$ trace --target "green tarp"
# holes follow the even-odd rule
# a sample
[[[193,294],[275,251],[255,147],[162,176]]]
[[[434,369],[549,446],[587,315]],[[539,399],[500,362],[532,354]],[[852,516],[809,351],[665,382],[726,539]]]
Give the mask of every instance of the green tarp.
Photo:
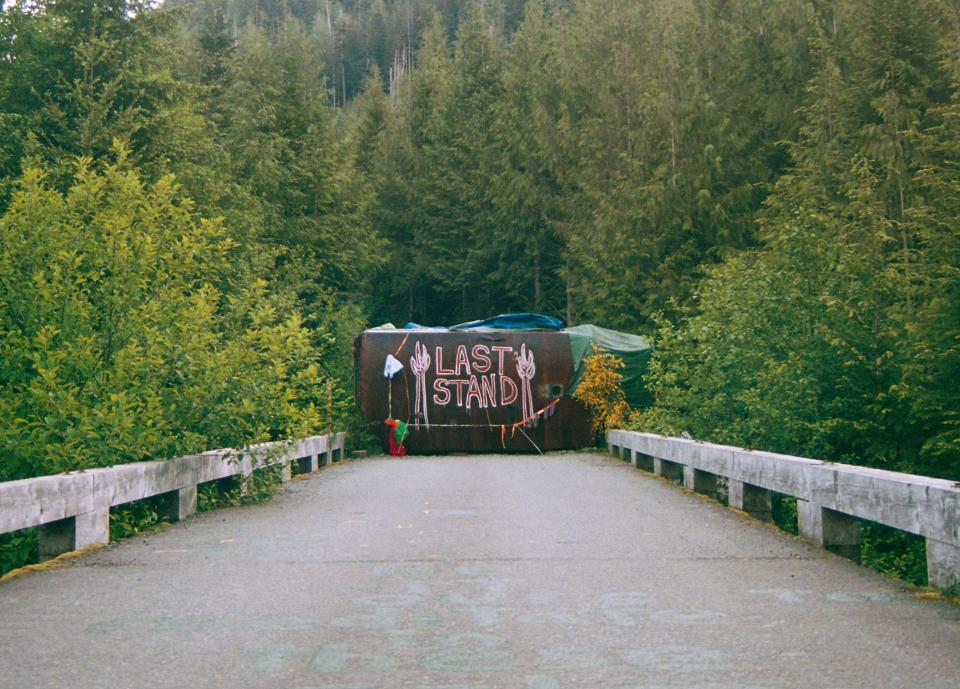
[[[561,321],[536,314],[506,314],[484,321],[476,321],[455,327],[460,330],[520,330],[555,329],[569,336],[573,358],[574,375],[566,391],[566,395],[572,395],[582,378],[585,367],[584,360],[591,352],[594,344],[603,351],[614,355],[624,361],[624,368],[619,371],[623,377],[622,384],[628,403],[634,407],[648,406],[651,400],[645,388],[643,381],[652,353],[652,344],[642,336],[611,330],[590,324],[565,328],[553,327],[561,325]],[[409,323],[404,329],[449,330],[443,327],[431,328]],[[374,330],[395,330],[395,326],[387,323]]]
[[[651,402],[643,383],[643,377],[646,372],[652,352],[652,346],[649,341],[641,336],[615,331],[588,324],[563,329],[570,337],[575,373],[566,393],[572,394],[581,380],[585,367],[584,358],[592,353],[592,344],[624,361],[625,367],[619,371],[623,377],[622,385],[628,402],[633,407],[647,406]]]

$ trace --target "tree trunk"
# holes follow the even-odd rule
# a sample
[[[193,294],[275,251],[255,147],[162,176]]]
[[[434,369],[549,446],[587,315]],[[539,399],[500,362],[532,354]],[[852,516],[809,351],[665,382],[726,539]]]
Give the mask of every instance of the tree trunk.
[[[534,259],[534,310],[538,312],[541,310],[542,298],[541,267],[541,250],[539,239],[535,248]]]

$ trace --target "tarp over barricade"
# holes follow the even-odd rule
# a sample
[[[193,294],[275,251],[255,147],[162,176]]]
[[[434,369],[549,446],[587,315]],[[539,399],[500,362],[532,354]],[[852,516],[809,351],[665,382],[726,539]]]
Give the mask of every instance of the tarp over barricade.
[[[562,320],[536,314],[507,314],[450,327],[427,327],[409,323],[401,330],[389,324],[365,331],[356,339],[357,397],[363,416],[376,434],[386,437],[383,422],[395,418],[412,427],[408,443],[411,452],[553,449],[580,447],[593,443],[586,409],[572,396],[583,375],[586,360],[594,347],[620,357],[625,365],[621,372],[627,400],[634,406],[643,406],[647,399],[642,380],[652,348],[645,338],[588,324],[566,329]]]
[[[653,350],[651,342],[643,336],[613,330],[590,324],[567,327],[562,319],[535,313],[510,313],[448,327],[442,326],[425,326],[414,323],[407,323],[403,330],[464,331],[507,331],[512,330],[535,331],[558,331],[569,335],[575,374],[566,389],[566,394],[571,395],[582,379],[585,367],[584,360],[593,350],[594,346],[605,352],[611,353],[623,361],[625,367],[619,371],[623,377],[622,384],[628,402],[634,407],[648,406],[650,400],[643,381]],[[395,329],[391,323],[377,329]]]

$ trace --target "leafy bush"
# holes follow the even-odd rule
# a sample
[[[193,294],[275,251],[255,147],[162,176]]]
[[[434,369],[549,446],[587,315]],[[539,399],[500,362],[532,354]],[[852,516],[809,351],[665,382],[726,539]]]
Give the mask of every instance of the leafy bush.
[[[251,247],[242,248],[219,221],[195,218],[190,201],[181,197],[172,177],[145,186],[120,149],[115,162],[96,170],[87,160],[78,162],[73,185],[66,194],[48,187],[42,167],[26,170],[0,223],[0,446],[6,460],[0,466],[0,481],[139,460],[185,455],[213,447],[232,446],[328,430],[341,410],[331,399],[335,387],[320,369],[321,351],[288,300],[272,292]]]
[[[950,400],[928,394],[934,380],[928,376],[921,386],[911,379],[922,374],[912,356],[911,343],[903,338],[896,279],[891,276],[887,256],[854,236],[845,222],[799,208],[788,221],[784,219],[765,249],[740,254],[713,270],[701,286],[697,304],[679,324],[662,322],[656,341],[657,346],[647,379],[657,402],[653,408],[631,417],[632,428],[678,435],[684,431],[698,439],[903,471],[914,471],[956,478],[958,469],[945,451],[939,465],[922,459],[938,426],[930,421],[950,410]],[[865,525],[862,563],[921,585],[926,582],[924,543],[903,533],[873,525]],[[795,507],[792,501],[774,500],[775,521],[795,534]]]
[[[198,512],[205,512],[224,507],[234,507],[262,502],[274,495],[281,484],[281,470],[279,466],[272,466],[254,472],[249,476],[245,477],[235,476],[198,485]]]
[[[585,369],[580,383],[574,392],[574,397],[584,403],[591,412],[593,428],[599,435],[608,429],[622,426],[629,409],[621,383],[622,377],[618,370],[624,368],[624,362],[614,355],[603,351],[594,344],[592,354],[585,358]]]
[[[0,577],[13,569],[38,561],[38,528],[31,528],[0,535]]]
[[[697,304],[679,324],[661,323],[647,380],[656,404],[635,419],[634,427],[676,434],[686,431],[696,439],[900,470],[911,470],[919,443],[896,385],[906,354],[896,341],[896,324],[888,309],[895,286],[883,280],[885,260],[857,245],[830,241],[843,228],[800,210],[781,230],[776,244],[767,250],[742,253],[714,270],[702,285]]]
[[[783,530],[794,535],[799,534],[797,499],[793,497],[777,493],[773,493],[771,497],[771,505],[772,517],[774,524]]]
[[[871,522],[864,522],[861,527],[861,561],[863,565],[900,578],[919,586],[928,584],[927,575],[926,547],[924,538],[895,529]]]
[[[158,498],[154,497],[114,507],[110,509],[110,540],[115,541],[166,526],[169,523],[161,518],[158,503]]]

